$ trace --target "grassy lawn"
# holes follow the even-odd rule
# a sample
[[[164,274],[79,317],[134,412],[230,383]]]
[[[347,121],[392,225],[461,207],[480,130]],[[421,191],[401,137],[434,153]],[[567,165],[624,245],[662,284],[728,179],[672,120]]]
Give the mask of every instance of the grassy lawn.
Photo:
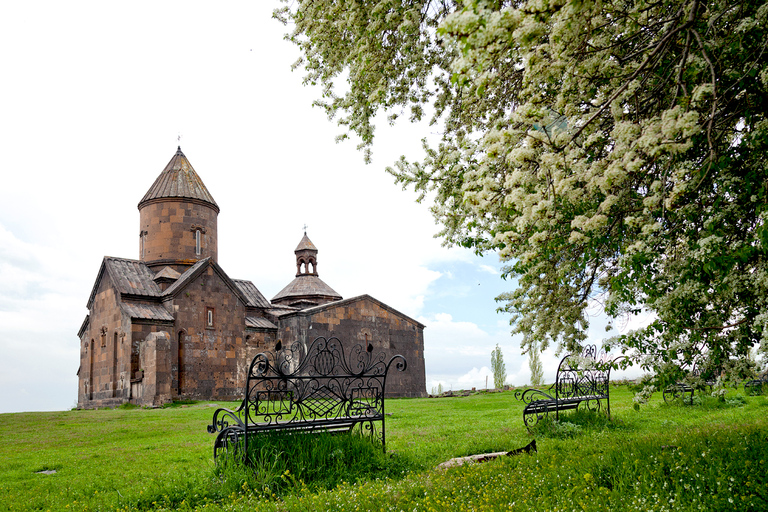
[[[163,408],[0,414],[0,510],[569,510],[768,510],[768,396],[744,397],[732,390],[724,402],[707,396],[694,406],[664,405],[660,393],[638,411],[632,409],[632,392],[622,385],[611,389],[612,422],[589,415],[563,416],[565,421],[535,433],[539,452],[441,471],[434,466],[451,458],[480,453],[506,451],[526,445],[532,438],[522,424],[522,404],[509,392],[434,399],[403,399],[387,401],[387,449],[390,463],[379,476],[322,489],[287,474],[272,475],[284,484],[272,495],[274,487],[254,485],[253,475],[238,470],[216,471],[212,458],[213,437],[205,429],[215,409],[209,402]]]

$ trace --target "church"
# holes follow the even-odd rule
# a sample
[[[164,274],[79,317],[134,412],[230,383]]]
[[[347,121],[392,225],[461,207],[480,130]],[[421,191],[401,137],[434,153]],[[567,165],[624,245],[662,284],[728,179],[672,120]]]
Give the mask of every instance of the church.
[[[140,222],[138,259],[104,257],[87,303],[88,313],[80,329],[80,367],[78,371],[78,408],[114,407],[126,403],[153,407],[176,400],[241,400],[249,361],[259,352],[274,353],[276,344],[310,343],[319,336],[338,337],[348,351],[355,344],[372,344],[376,352],[384,352],[387,358],[399,353],[407,359],[407,371],[389,373],[385,395],[395,397],[426,397],[423,330],[424,325],[366,294],[345,299],[318,277],[318,250],[305,233],[295,250],[296,276],[270,302],[251,281],[230,278],[218,262],[217,217],[221,210],[180,147],[138,204]]]

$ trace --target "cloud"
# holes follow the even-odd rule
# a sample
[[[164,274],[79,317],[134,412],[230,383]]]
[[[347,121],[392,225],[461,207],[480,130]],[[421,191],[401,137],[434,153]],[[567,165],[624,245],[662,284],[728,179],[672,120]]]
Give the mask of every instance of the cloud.
[[[478,265],[478,268],[483,271],[489,273],[493,275],[500,275],[499,269],[485,264],[480,264],[482,265]]]
[[[508,375],[507,383],[518,385],[525,384],[520,379],[524,371],[523,367],[526,363],[526,357],[520,354],[519,341],[509,335],[508,330],[502,329],[491,332],[485,330],[475,323],[466,321],[455,321],[451,314],[443,312],[427,317],[419,317],[419,321],[425,324],[425,353],[427,380],[430,389],[439,383],[443,384],[444,389],[468,389],[472,387],[484,387],[485,378],[490,362],[491,353],[498,344],[502,351]]]
[[[493,373],[489,368],[485,366],[479,369],[474,367],[470,371],[463,375],[459,376],[456,380],[461,389],[481,388],[484,389],[493,387]]]
[[[48,247],[23,241],[0,223],[0,348],[0,360],[7,364],[0,374],[0,412],[15,412],[33,410],[59,410],[71,406],[77,399],[77,369],[79,362],[79,346],[76,333],[85,316],[86,288],[76,285],[77,277],[70,275],[68,270],[78,268],[69,259]]]

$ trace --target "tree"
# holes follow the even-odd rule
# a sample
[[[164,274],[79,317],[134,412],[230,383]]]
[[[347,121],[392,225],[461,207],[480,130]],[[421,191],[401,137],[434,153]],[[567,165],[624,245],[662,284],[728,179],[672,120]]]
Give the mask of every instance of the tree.
[[[430,109],[441,140],[424,143],[425,154],[419,162],[402,157],[390,171],[398,182],[434,199],[432,210],[446,243],[498,253],[506,264],[503,277],[516,280],[517,288],[499,298],[526,350],[537,340],[542,351],[552,342],[572,352],[585,341],[589,307],[599,303],[613,319],[645,310],[655,313],[653,324],[612,340],[625,350],[645,354],[644,366],[658,369],[670,362],[689,362],[702,348],[716,369],[768,338],[767,198],[768,170],[768,3],[752,0],[607,0],[601,3],[578,0],[407,0],[299,0],[275,12],[281,20],[295,24],[289,36],[302,50],[307,82],[323,86],[321,105],[369,149],[378,113],[388,113],[392,122],[410,108],[410,120],[419,120]],[[346,75],[343,93],[334,87]]]
[[[498,343],[491,354],[491,368],[493,373],[494,385],[495,389],[501,389],[504,385],[507,376],[505,364],[503,360],[503,355]]]
[[[544,384],[543,373],[543,368],[537,343],[533,343],[529,349],[529,367],[531,374],[530,382],[532,386],[540,386]]]

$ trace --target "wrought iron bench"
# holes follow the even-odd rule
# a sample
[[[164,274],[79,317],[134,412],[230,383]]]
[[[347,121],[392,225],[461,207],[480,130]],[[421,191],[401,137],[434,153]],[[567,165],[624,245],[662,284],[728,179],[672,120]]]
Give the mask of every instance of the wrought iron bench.
[[[304,343],[296,342],[283,349],[278,341],[274,354],[260,353],[254,357],[248,370],[242,404],[234,411],[224,408],[217,409],[207,430],[212,434],[218,434],[214,443],[214,458],[224,455],[247,460],[249,437],[267,432],[311,433],[315,432],[348,433],[357,427],[360,432],[380,441],[385,451],[385,424],[384,393],[387,375],[393,365],[399,371],[404,371],[408,364],[403,356],[395,355],[386,363],[384,352],[374,355],[372,345],[354,345],[347,355],[339,338],[318,337],[308,348]]]
[[[750,395],[758,395],[763,394],[764,386],[768,386],[768,372],[766,372],[757,379],[749,380],[744,383],[744,390],[745,394]]]
[[[574,410],[580,408],[600,411],[604,400],[608,417],[610,418],[610,394],[609,390],[610,370],[617,360],[608,360],[604,352],[599,355],[595,345],[588,345],[578,354],[568,354],[561,359],[557,370],[555,383],[545,391],[533,388],[515,392],[515,397],[525,403],[523,414],[524,425],[529,429],[541,420],[548,417],[553,412],[557,421],[561,411]]]
[[[678,381],[666,387],[663,392],[663,398],[665,403],[671,403],[679,400],[684,403],[693,404],[693,397],[696,388],[689,382],[685,381]],[[703,374],[701,361],[700,358],[694,360],[691,370],[687,373],[690,379],[698,380],[702,379]],[[711,390],[715,384],[715,381],[711,379],[701,381],[701,386],[708,386]]]

